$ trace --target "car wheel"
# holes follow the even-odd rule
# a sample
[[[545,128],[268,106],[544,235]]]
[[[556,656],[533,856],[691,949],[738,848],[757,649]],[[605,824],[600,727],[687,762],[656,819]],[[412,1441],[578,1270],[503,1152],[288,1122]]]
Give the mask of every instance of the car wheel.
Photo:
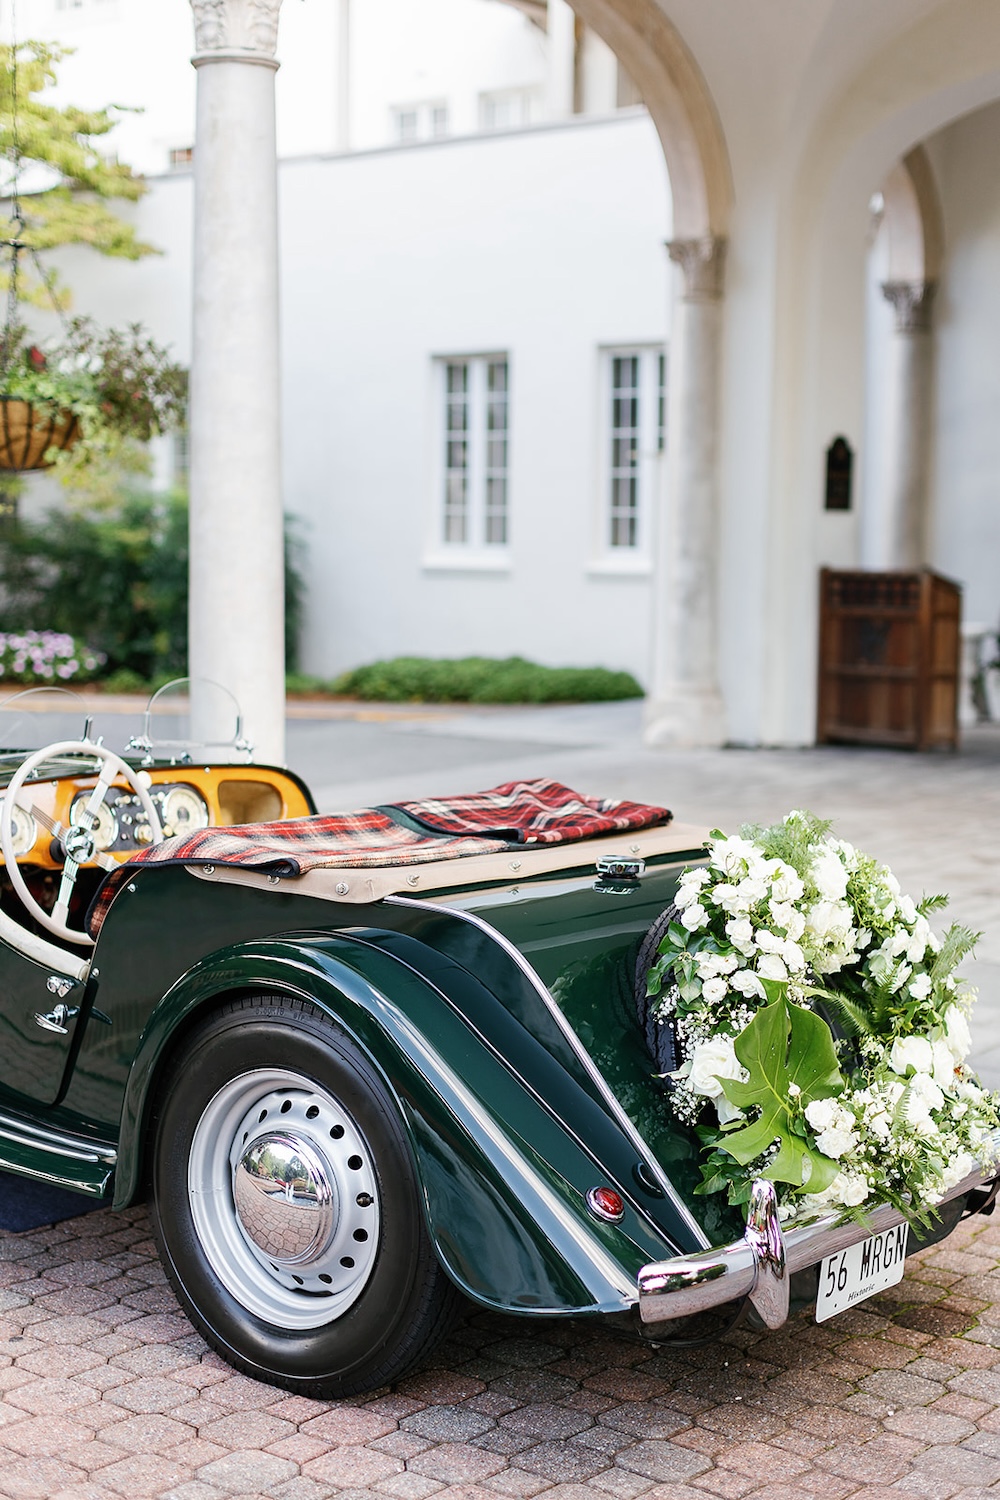
[[[393,1101],[368,1059],[345,1033],[312,1005],[280,997],[262,996],[232,1002],[212,1015],[186,1041],[158,1098],[153,1139],[152,1202],[154,1232],[167,1274],[193,1323],[226,1360],[252,1376],[307,1395],[344,1397],[393,1381],[431,1349],[448,1327],[461,1300],[436,1259],[423,1219],[419,1187],[408,1143]]]

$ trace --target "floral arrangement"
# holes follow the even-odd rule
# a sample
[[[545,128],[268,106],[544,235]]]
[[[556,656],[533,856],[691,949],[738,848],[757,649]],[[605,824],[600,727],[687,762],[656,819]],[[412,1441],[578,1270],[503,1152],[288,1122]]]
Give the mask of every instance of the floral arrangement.
[[[731,1203],[746,1202],[755,1176],[775,1181],[783,1218],[834,1206],[859,1213],[867,1202],[889,1201],[913,1220],[925,1219],[937,1201],[991,1154],[991,1136],[1000,1125],[1000,1097],[985,1091],[964,1062],[971,1045],[968,1018],[975,994],[953,971],[972,950],[977,935],[955,924],[939,939],[927,917],[946,903],[944,896],[912,901],[886,867],[830,834],[828,824],[805,812],[793,812],[771,828],[745,827],[737,838],[714,832],[708,846],[708,864],[685,871],[676,896],[676,919],[670,922],[646,981],[657,1020],[673,1028],[682,1066],[667,1077],[669,1104],[677,1119],[696,1126],[705,1151],[700,1192],[726,1191]]]
[[[58,457],[57,462],[77,464],[92,455],[112,449],[126,440],[145,442],[157,434],[183,425],[186,419],[187,371],[170,360],[168,352],[155,344],[138,323],[123,329],[102,330],[86,317],[70,320],[60,341],[45,349],[31,342],[22,326],[9,330],[0,353],[0,395],[24,401],[46,414],[71,413],[79,420],[82,436],[75,456]]]
[[[78,644],[71,635],[52,631],[0,632],[0,680],[24,684],[52,683],[74,679],[83,680],[93,675],[106,661],[104,654],[92,651]]]

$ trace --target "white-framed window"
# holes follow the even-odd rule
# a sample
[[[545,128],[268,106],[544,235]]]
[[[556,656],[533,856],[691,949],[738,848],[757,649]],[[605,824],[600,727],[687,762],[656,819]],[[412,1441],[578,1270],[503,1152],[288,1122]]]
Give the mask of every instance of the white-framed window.
[[[441,422],[439,438],[440,466],[437,484],[438,542],[448,555],[489,554],[495,556],[509,544],[509,360],[505,352],[478,355],[442,357],[436,361]]]
[[[449,133],[449,112],[447,101],[435,100],[410,103],[394,107],[391,111],[391,127],[393,139],[399,143],[404,144],[444,137]]]
[[[667,359],[663,346],[636,346],[606,349],[602,354],[603,451],[601,468],[600,551],[605,557],[634,557],[648,553],[651,516],[665,438]]]
[[[534,90],[521,88],[486,92],[479,96],[479,116],[481,129],[485,131],[496,131],[522,128],[530,124],[534,116]]]

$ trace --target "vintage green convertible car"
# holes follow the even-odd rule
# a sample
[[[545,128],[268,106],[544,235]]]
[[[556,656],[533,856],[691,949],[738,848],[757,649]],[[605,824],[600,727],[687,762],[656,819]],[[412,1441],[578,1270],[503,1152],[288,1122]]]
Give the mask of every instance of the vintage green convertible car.
[[[550,783],[512,785],[481,797],[367,810],[350,818],[317,818],[308,790],[289,772],[137,736],[122,759],[91,738],[88,724],[78,737],[2,756],[0,935],[0,1167],[126,1207],[147,1194],[163,1263],[186,1312],[213,1347],[243,1371],[308,1395],[350,1395],[391,1381],[432,1347],[463,1300],[526,1317],[598,1314],[631,1320],[639,1334],[666,1343],[705,1309],[748,1310],[770,1328],[782,1324],[792,1300],[815,1299],[820,1262],[865,1294],[845,1250],[889,1260],[903,1251],[900,1214],[883,1205],[861,1226],[828,1212],[782,1233],[771,1183],[757,1182],[747,1220],[715,1199],[695,1196],[696,1145],[670,1118],[635,1012],[634,985],[644,937],[672,899],[680,872],[700,855],[705,831],[675,823],[664,810],[582,799]],[[951,1192],[937,1234],[988,1197],[977,1171]]]

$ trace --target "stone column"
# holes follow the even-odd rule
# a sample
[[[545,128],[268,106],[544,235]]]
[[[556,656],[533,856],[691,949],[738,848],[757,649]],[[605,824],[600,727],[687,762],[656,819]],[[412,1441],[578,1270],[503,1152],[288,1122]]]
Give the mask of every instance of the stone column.
[[[274,74],[280,0],[192,0],[198,78],[194,173],[193,319],[190,414],[190,676],[222,684],[237,697],[258,760],[281,763],[284,757],[284,646],[283,525],[280,479],[280,399]],[[192,722],[196,738],[223,733],[215,694],[193,683]]]
[[[895,310],[895,326],[889,353],[885,441],[886,463],[882,487],[865,505],[861,530],[861,559],[864,566],[878,569],[915,568],[927,562],[927,490],[928,444],[933,365],[933,342],[931,332],[931,311],[936,285],[933,281],[895,281],[882,284],[882,292]]]
[[[576,15],[566,0],[547,0],[547,67],[546,106],[548,119],[561,119],[572,115],[574,110],[575,55],[576,39]]]
[[[726,241],[708,238],[669,242],[667,249],[682,275],[680,294],[675,300],[670,352],[667,437],[668,489],[655,573],[654,636],[650,690],[646,710],[645,743],[652,745],[720,745],[725,739],[724,711],[718,684],[717,607],[718,534],[718,448],[721,324]]]

